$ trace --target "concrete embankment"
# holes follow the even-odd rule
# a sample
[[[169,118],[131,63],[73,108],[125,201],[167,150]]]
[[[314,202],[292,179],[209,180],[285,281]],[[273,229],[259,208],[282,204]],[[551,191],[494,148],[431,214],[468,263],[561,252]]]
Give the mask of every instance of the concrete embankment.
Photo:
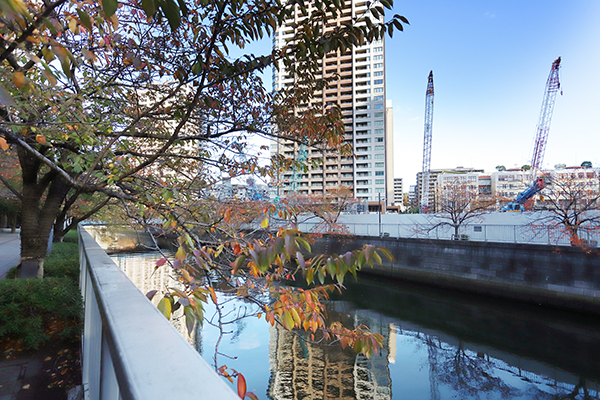
[[[499,297],[525,301],[568,309],[600,314],[600,253],[597,249],[557,246],[422,239],[375,238],[367,236],[325,236],[314,245],[314,251],[320,253],[340,253],[370,244],[388,249],[394,257],[394,262],[386,262],[382,265],[363,269],[363,273],[372,274],[445,287]]]

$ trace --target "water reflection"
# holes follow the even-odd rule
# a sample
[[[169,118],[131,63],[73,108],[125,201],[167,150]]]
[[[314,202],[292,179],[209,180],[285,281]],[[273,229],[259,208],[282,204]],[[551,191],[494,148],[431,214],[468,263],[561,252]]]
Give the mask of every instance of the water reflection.
[[[156,306],[162,297],[159,293],[173,287],[180,289],[184,286],[176,279],[171,268],[167,264],[160,267],[155,270],[156,261],[162,257],[162,253],[155,251],[149,252],[123,253],[117,253],[110,255],[111,259],[120,267],[141,292],[145,294],[152,290],[158,290],[159,292],[152,300],[153,304]],[[195,343],[193,335],[188,332],[183,315],[183,308],[180,308],[172,313],[171,322],[174,326],[191,344]],[[167,256],[172,256],[172,252],[166,252]]]
[[[367,359],[337,345],[329,346],[307,344],[298,332],[289,332],[278,326],[272,327],[262,319],[251,318],[238,321],[228,328],[231,333],[221,341],[219,365],[225,364],[245,374],[249,389],[263,399],[426,399],[599,399],[600,363],[600,319],[519,304],[398,283],[383,282],[363,277],[356,283],[348,283],[348,294],[328,304],[328,317],[342,321],[348,327],[364,324],[384,336],[384,345],[379,354]],[[151,274],[158,255],[135,254],[116,257],[118,263],[144,292],[174,284],[168,269]],[[220,333],[206,323],[193,337],[196,348],[211,364],[215,356],[213,350]],[[224,302],[227,313],[247,307],[246,303]],[[206,315],[210,317],[215,310],[207,304]],[[184,324],[174,321],[180,331],[185,332]]]

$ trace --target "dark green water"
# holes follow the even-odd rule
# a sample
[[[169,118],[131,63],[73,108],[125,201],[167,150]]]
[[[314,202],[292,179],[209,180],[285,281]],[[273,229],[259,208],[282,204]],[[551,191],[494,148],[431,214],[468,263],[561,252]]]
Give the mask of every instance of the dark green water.
[[[232,322],[226,326],[217,357],[217,365],[226,365],[244,374],[249,388],[261,399],[551,399],[600,399],[600,318],[518,303],[503,301],[397,282],[361,277],[358,283],[347,282],[348,292],[329,304],[329,316],[349,326],[364,324],[385,337],[381,353],[368,359],[336,346],[307,345],[296,333],[272,327],[261,318],[236,319],[237,315],[251,309],[250,305],[219,294],[219,301]],[[144,291],[162,284],[149,276],[159,255],[154,253],[112,256],[115,260]],[[190,340],[209,363],[213,363],[219,331],[206,322]],[[210,318],[215,310],[208,307],[206,315]]]

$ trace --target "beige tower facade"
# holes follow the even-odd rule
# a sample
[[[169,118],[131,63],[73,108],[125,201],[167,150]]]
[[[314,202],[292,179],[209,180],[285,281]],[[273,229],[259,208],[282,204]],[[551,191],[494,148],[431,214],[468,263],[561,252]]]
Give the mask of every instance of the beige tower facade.
[[[278,154],[297,159],[306,156],[306,161],[318,161],[317,165],[311,165],[307,172],[285,171],[280,178],[281,184],[278,189],[278,194],[283,196],[295,190],[300,195],[319,195],[331,190],[343,187],[351,188],[357,198],[368,201],[372,209],[378,207],[380,197],[382,204],[393,202],[393,168],[388,167],[393,159],[391,137],[391,108],[386,107],[385,79],[385,42],[381,39],[351,49],[342,54],[338,51],[329,53],[320,61],[324,78],[337,75],[338,79],[325,90],[315,93],[312,104],[337,104],[341,107],[345,131],[344,140],[353,145],[355,157],[343,157],[335,151],[318,148],[307,148],[306,153],[299,155],[299,145],[280,139],[271,141],[271,155]],[[328,20],[325,30],[330,30],[342,24],[369,14],[368,8],[373,2],[355,0],[346,2],[347,7],[339,16]],[[275,48],[282,48],[293,36],[295,27],[304,18],[298,6],[295,14],[275,33],[273,44]],[[294,85],[296,79],[281,66],[273,72],[273,91]]]

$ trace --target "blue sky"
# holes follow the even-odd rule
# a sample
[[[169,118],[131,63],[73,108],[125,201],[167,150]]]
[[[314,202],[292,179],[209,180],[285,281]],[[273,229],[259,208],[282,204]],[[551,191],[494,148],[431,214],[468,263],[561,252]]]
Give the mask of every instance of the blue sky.
[[[600,84],[596,74],[600,69],[600,0],[545,1],[492,1],[396,0],[393,12],[406,16],[411,24],[403,32],[386,39],[386,64],[387,98],[392,100],[394,109],[394,134],[395,176],[404,178],[405,192],[415,180],[415,175],[421,168],[426,83],[429,71],[433,69],[435,90],[431,168],[450,168],[458,166],[481,168],[493,173],[495,165],[503,164],[508,168],[529,163],[546,82],[552,63],[558,56],[562,57],[560,80],[564,94],[557,97],[543,165],[550,168],[559,162],[577,166],[585,159],[600,167]]]
[[[549,169],[559,163],[578,165],[587,160],[600,167],[600,0],[395,0],[392,14],[404,15],[410,22],[403,32],[396,32],[393,38],[386,37],[386,65],[387,99],[392,100],[394,111],[394,176],[404,178],[404,192],[416,181],[416,173],[421,170],[426,86],[429,71],[433,69],[435,90],[431,169],[452,168],[459,166],[481,168],[490,173],[495,171],[495,166],[518,167],[531,162],[533,143],[547,79],[553,62],[558,56],[562,57],[560,78],[563,95],[557,95],[543,166]],[[271,43],[269,38],[245,48],[246,52],[269,53]],[[267,85],[270,81],[270,71],[263,76]]]

